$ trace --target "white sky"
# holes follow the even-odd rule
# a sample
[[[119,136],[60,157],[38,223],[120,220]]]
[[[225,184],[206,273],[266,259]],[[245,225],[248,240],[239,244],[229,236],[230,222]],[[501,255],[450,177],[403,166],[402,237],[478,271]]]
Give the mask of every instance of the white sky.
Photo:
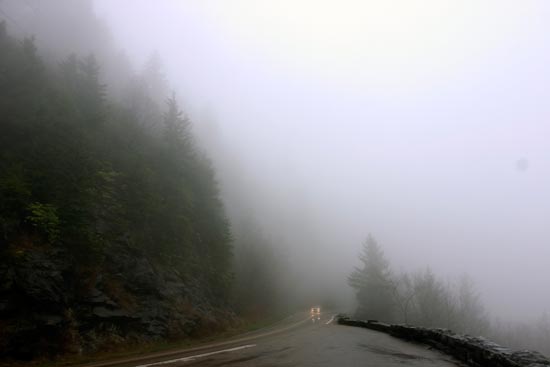
[[[235,153],[245,172],[243,186],[251,188],[251,196],[257,198],[257,210],[275,236],[282,227],[287,241],[306,252],[315,250],[322,263],[334,264],[333,274],[344,275],[350,270],[362,238],[370,231],[378,237],[396,268],[411,269],[431,265],[438,273],[453,276],[467,271],[477,280],[489,306],[503,317],[527,312],[535,317],[550,306],[550,224],[550,108],[548,87],[550,83],[550,5],[547,1],[411,0],[377,1],[271,1],[251,0],[127,1],[97,0],[98,14],[109,22],[115,37],[138,66],[155,48],[162,55],[170,81],[181,91],[199,127],[203,110],[216,117],[219,132]],[[528,160],[529,168],[522,172],[515,166],[520,157]],[[234,164],[226,157],[220,164]]]

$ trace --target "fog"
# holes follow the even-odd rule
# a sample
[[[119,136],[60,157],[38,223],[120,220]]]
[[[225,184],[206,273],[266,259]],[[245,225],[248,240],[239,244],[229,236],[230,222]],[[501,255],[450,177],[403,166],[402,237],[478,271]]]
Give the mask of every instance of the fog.
[[[466,272],[473,278],[492,317],[533,319],[550,310],[549,273],[550,235],[547,219],[550,215],[550,137],[548,96],[550,49],[549,3],[541,0],[518,3],[511,1],[396,1],[392,2],[328,1],[127,1],[95,0],[95,12],[111,33],[104,38],[120,49],[120,70],[126,61],[138,71],[154,51],[160,55],[166,77],[193,121],[198,139],[214,161],[231,222],[237,226],[241,219],[252,219],[290,261],[294,270],[290,273],[317,296],[328,291],[345,306],[354,301],[347,281],[364,239],[370,232],[377,238],[396,271],[410,271],[429,267],[446,279],[455,279]],[[19,22],[24,31],[41,25]],[[85,52],[94,50],[95,45],[80,45]],[[116,80],[117,66],[107,70]]]
[[[216,133],[218,142],[212,153],[224,184],[236,186],[249,195],[245,205],[230,210],[248,210],[268,233],[309,269],[308,274],[320,283],[346,288],[345,283],[366,233],[375,234],[396,269],[410,270],[428,266],[449,279],[468,272],[475,280],[491,313],[503,317],[535,317],[550,308],[548,259],[550,235],[546,221],[550,213],[550,161],[547,93],[550,27],[544,22],[550,8],[544,1],[514,2],[437,1],[409,2],[324,2],[188,1],[184,2],[96,1],[97,14],[107,21],[116,39],[137,66],[154,50],[160,53],[168,75],[196,120],[198,134]],[[239,173],[231,177],[232,166],[238,167]]]

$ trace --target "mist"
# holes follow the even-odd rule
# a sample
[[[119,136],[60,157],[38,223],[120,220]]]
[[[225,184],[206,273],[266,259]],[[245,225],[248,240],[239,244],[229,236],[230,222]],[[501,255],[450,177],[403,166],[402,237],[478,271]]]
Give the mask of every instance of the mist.
[[[474,3],[428,2],[422,8],[401,2],[384,5],[375,3],[285,2],[204,2],[164,3],[132,2],[130,13],[126,2],[97,1],[97,14],[106,21],[129,58],[138,65],[153,51],[159,51],[171,81],[182,94],[187,110],[196,118],[198,135],[216,134],[218,142],[210,148],[224,184],[236,186],[249,197],[245,202],[232,203],[230,211],[247,211],[258,219],[263,229],[292,255],[317,284],[345,287],[345,278],[367,233],[374,233],[397,268],[408,270],[428,266],[448,278],[468,273],[475,279],[491,312],[504,318],[535,317],[550,308],[550,294],[547,290],[550,233],[544,220],[550,212],[550,200],[545,193],[550,181],[550,154],[548,148],[547,64],[550,50],[546,45],[548,30],[543,20],[550,9],[543,1],[530,1],[520,8],[509,2]],[[239,169],[238,178],[222,172],[234,172],[233,165]]]
[[[548,99],[550,48],[550,4],[544,1],[487,1],[360,2],[302,1],[128,1],[94,0],[93,11],[105,34],[100,42],[83,42],[65,33],[79,22],[56,24],[32,22],[33,14],[48,7],[29,5],[26,11],[6,1],[13,23],[8,25],[15,34],[36,35],[36,42],[54,64],[73,51],[83,54],[109,48],[110,52],[98,56],[110,96],[123,100],[126,75],[142,70],[153,54],[158,55],[168,88],[153,98],[163,102],[173,91],[190,121],[199,146],[211,158],[234,237],[236,257],[247,238],[262,238],[268,251],[283,264],[269,275],[279,280],[279,296],[302,306],[325,303],[351,312],[357,303],[347,280],[358,260],[362,242],[371,233],[381,245],[395,273],[413,272],[429,268],[443,280],[453,283],[466,274],[473,279],[490,319],[533,322],[550,309],[549,271],[550,232],[547,220],[550,216],[550,105]],[[62,20],[68,17],[53,5],[50,11]]]

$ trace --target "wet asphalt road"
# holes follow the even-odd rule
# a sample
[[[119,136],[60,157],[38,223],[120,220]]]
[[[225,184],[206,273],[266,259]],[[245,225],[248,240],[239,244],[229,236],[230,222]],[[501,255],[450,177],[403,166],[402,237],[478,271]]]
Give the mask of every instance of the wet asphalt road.
[[[410,343],[392,337],[383,333],[361,328],[338,325],[335,321],[328,323],[333,315],[324,315],[318,320],[308,320],[285,332],[201,353],[197,353],[179,359],[141,366],[146,367],[161,366],[165,367],[186,366],[203,366],[207,367],[222,366],[232,366],[236,367],[249,366],[313,366],[317,367],[332,366],[446,366],[459,366],[461,365],[450,357],[435,350],[428,349],[425,345]]]

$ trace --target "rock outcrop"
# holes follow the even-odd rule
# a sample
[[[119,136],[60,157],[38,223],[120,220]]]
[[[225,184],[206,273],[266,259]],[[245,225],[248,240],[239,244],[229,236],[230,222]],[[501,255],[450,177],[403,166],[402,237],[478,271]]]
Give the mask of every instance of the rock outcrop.
[[[188,280],[176,269],[164,264],[155,264],[144,254],[120,244],[116,249],[104,252],[110,254],[96,266],[89,268],[81,267],[72,256],[62,250],[45,247],[30,247],[7,253],[0,261],[0,356],[27,359],[45,355],[54,356],[65,353],[87,353],[115,347],[123,343],[139,343],[165,339],[192,337],[224,327],[236,319],[226,306],[215,304],[198,277]]]

